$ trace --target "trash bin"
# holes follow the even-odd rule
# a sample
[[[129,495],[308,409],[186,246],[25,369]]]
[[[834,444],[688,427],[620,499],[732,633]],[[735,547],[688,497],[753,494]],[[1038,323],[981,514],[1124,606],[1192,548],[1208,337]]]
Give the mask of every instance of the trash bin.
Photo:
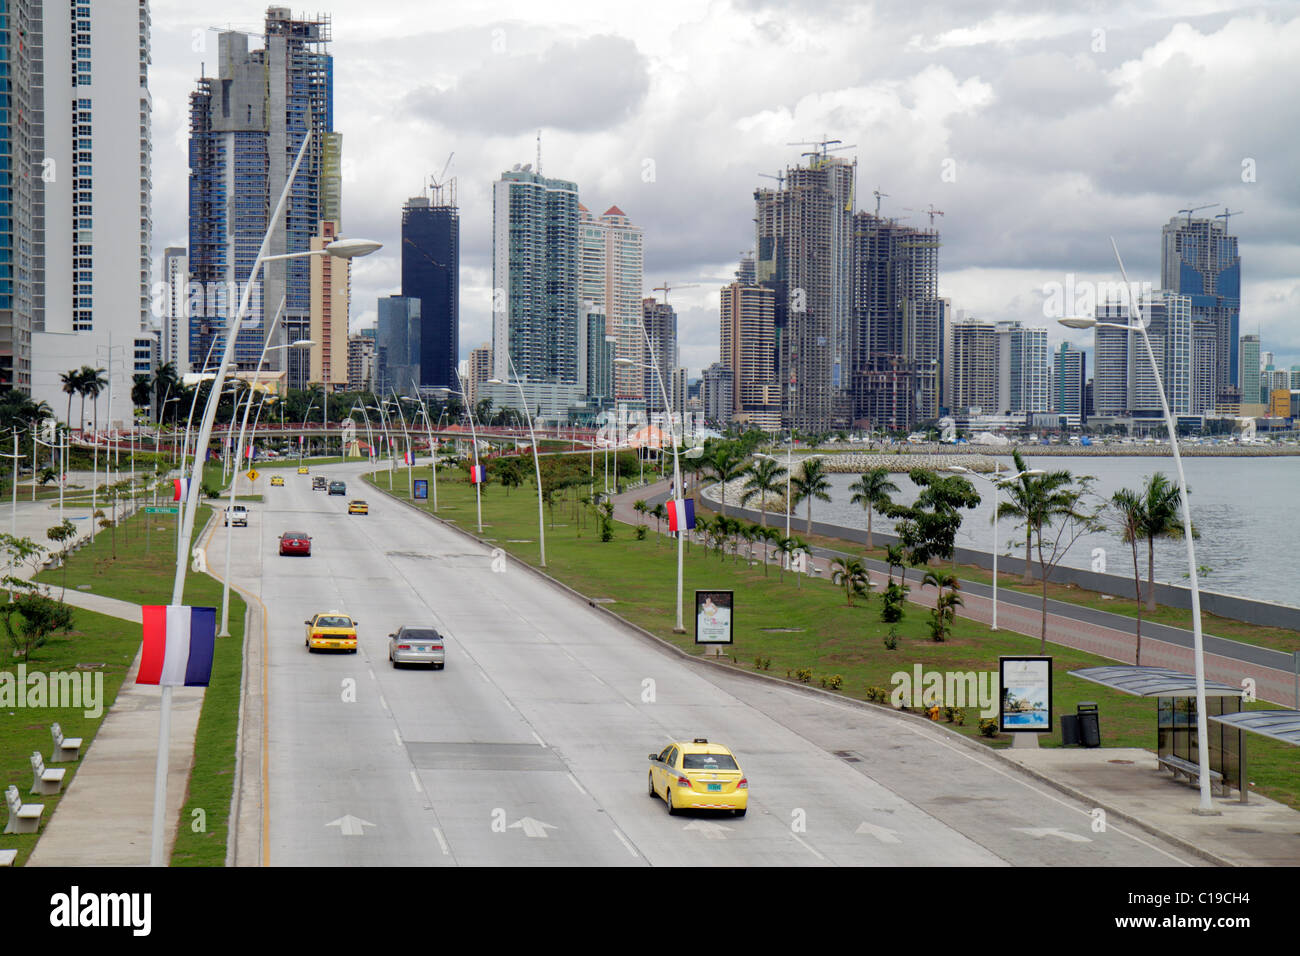
[[[1080,742],[1077,715],[1064,714],[1061,717],[1062,746],[1077,746]]]
[[[1078,702],[1076,709],[1076,717],[1078,725],[1078,735],[1082,746],[1091,748],[1100,746],[1100,737],[1098,705],[1094,702]]]

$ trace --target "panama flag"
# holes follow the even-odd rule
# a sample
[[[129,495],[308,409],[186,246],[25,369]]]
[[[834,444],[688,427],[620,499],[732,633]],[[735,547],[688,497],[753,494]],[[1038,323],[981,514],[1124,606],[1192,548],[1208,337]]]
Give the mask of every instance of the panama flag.
[[[668,502],[669,532],[677,532],[683,530],[692,530],[695,526],[694,503],[693,499],[679,499]]]
[[[404,454],[404,461],[408,466],[413,465],[414,461],[414,456],[412,452],[408,450]]]
[[[136,683],[166,686],[208,686],[212,668],[215,639],[216,608],[212,607],[173,606],[146,606],[142,607],[143,629],[143,649]]]
[[[174,490],[173,501],[186,501],[189,485],[189,479],[181,478],[173,480]]]
[[[470,467],[470,480],[472,484],[485,483],[485,466],[480,465],[476,465]]]

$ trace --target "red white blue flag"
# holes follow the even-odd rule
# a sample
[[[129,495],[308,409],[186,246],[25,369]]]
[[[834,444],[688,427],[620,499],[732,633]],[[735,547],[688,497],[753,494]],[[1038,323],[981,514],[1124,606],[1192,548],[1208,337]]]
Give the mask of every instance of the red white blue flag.
[[[173,480],[174,490],[173,501],[186,501],[189,485],[189,479],[180,478]]]
[[[413,453],[409,449],[404,454],[405,463],[409,466],[414,464],[414,457]]]
[[[136,683],[164,686],[209,686],[215,642],[216,609],[212,607],[172,606],[146,606],[142,608],[143,630],[143,648]]]
[[[688,498],[668,501],[669,532],[677,532],[683,530],[692,530],[695,526],[694,503],[693,499]]]
[[[479,465],[475,465],[470,467],[470,480],[472,484],[485,483],[485,466]]]

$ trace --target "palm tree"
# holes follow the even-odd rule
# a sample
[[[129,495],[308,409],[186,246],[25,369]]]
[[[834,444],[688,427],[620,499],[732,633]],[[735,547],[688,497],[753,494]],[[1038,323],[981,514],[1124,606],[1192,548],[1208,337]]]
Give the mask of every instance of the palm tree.
[[[67,414],[66,421],[70,428],[70,414],[72,395],[81,393],[82,374],[81,370],[73,369],[61,374],[62,389],[68,397]],[[84,399],[83,401],[83,413],[84,411]]]
[[[768,577],[769,547],[777,544],[781,538],[781,534],[779,530],[775,528],[765,527],[759,527],[758,539],[763,542],[763,556],[764,576]]]
[[[150,403],[153,391],[149,375],[144,373],[134,374],[131,395],[132,404],[138,409],[147,407]]]
[[[790,562],[799,549],[799,542],[792,536],[786,537],[778,533],[776,543],[776,550],[782,559],[779,564],[780,579],[783,583],[783,575],[786,564]]]
[[[721,498],[721,514],[726,516],[726,484],[743,475],[742,464],[745,457],[737,447],[729,443],[720,443],[714,446],[705,463],[709,476],[719,482]]]
[[[1008,500],[1001,501],[998,507],[997,517],[1012,517],[1025,525],[1025,551],[1023,584],[1028,585],[1033,583],[1031,558],[1032,552],[1032,527],[1029,518],[1032,510],[1033,476],[1023,476],[1016,482],[1002,482],[1001,487],[1008,491]],[[1013,450],[1013,460],[1016,473],[1023,473],[1027,468],[1019,450]]]
[[[661,537],[661,522],[666,519],[667,513],[663,503],[657,503],[649,513],[656,519],[656,531],[657,539]]]
[[[105,375],[105,369],[91,369],[88,365],[83,371],[87,373],[83,387],[85,395],[89,395],[93,404],[93,434],[97,437],[98,432],[97,409],[98,396],[108,387],[109,382]],[[84,397],[83,399],[83,416],[84,414]]]
[[[743,473],[747,480],[740,501],[742,505],[748,505],[756,496],[759,500],[760,516],[762,527],[766,527],[766,502],[769,495],[778,492],[787,472],[785,468],[770,458],[756,458]]]
[[[853,595],[868,596],[871,585],[868,572],[861,560],[853,558],[835,558],[832,562],[832,571],[831,578],[833,583],[844,587],[848,606],[853,606]]]
[[[1147,610],[1151,612],[1155,611],[1154,572],[1154,540],[1159,537],[1182,538],[1184,531],[1182,522],[1181,497],[1178,489],[1163,473],[1157,472],[1150,477],[1141,492],[1142,505],[1137,536],[1146,539],[1148,547],[1148,571]],[[1194,539],[1197,532],[1193,529]]]
[[[803,469],[800,475],[791,479],[792,487],[793,504],[807,500],[807,522],[806,533],[812,534],[812,524],[811,507],[813,499],[829,502],[832,500],[827,492],[831,485],[825,473],[822,458],[809,458],[803,464]]]
[[[889,493],[898,493],[900,489],[890,480],[888,470],[882,467],[862,474],[860,480],[851,484],[848,489],[853,493],[850,503],[862,505],[867,512],[867,548],[870,552],[873,548],[872,521],[874,510],[882,510],[892,504]]]
[[[161,365],[155,370],[152,385],[159,421],[161,421],[163,409],[163,404],[168,398],[171,391],[175,390],[180,383],[176,373],[176,369],[173,363],[168,362]]]
[[[940,570],[927,570],[921,586],[933,585],[938,591],[931,627],[933,639],[938,642],[944,641],[955,618],[956,608],[965,604],[959,594],[960,583],[955,574]]]
[[[1134,573],[1135,597],[1137,613],[1136,630],[1135,665],[1140,666],[1141,624],[1142,602],[1140,573],[1138,559],[1138,540],[1141,535],[1141,528],[1143,519],[1144,501],[1142,495],[1129,489],[1120,489],[1113,494],[1110,501],[1111,508],[1118,519],[1122,533],[1122,540],[1131,545]]]

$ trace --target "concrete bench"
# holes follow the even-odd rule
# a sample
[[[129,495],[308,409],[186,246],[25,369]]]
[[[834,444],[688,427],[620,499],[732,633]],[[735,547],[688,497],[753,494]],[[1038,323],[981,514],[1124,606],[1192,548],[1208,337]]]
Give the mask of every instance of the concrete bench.
[[[37,832],[45,805],[33,804],[23,804],[16,785],[11,784],[6,790],[6,801],[8,809],[8,819],[7,824],[3,832],[7,834],[33,833]]]
[[[1175,781],[1181,776],[1186,778],[1191,783],[1199,783],[1200,775],[1199,765],[1173,755],[1163,755],[1158,758],[1159,767],[1172,771]],[[1211,769],[1208,771],[1212,785],[1219,787],[1221,796],[1227,796],[1230,789],[1220,772]]]
[[[67,762],[76,762],[79,757],[79,752],[82,745],[82,738],[64,738],[60,724],[56,722],[52,724],[51,731],[54,746],[50,763]]]
[[[17,854],[17,849],[7,849],[5,850],[0,850],[0,867],[8,867],[12,866]]]
[[[30,792],[34,794],[49,795],[54,795],[61,792],[66,771],[65,769],[46,769],[43,759],[39,751],[33,751],[30,762],[33,770],[33,784]]]

